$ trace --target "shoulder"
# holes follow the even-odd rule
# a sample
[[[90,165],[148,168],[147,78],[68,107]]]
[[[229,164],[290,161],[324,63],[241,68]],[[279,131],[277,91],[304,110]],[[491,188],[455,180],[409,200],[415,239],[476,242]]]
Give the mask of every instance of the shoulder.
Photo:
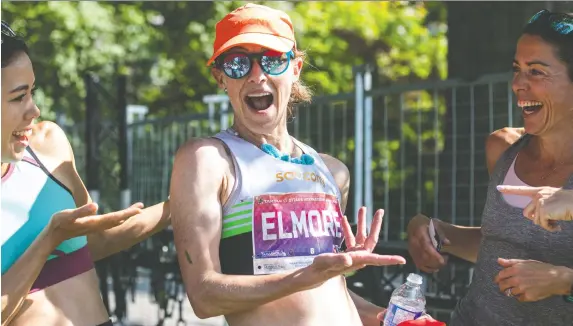
[[[330,155],[322,153],[319,153],[320,158],[322,159],[329,170],[333,176],[337,184],[341,190],[349,184],[350,180],[350,173],[348,168],[343,162],[336,158]]]
[[[71,146],[65,132],[55,123],[48,121],[44,121],[34,125],[30,145],[31,148],[42,156],[58,162],[74,161],[73,153],[71,150]]]
[[[214,163],[220,160],[224,160],[228,157],[227,150],[222,141],[214,138],[194,138],[187,141],[177,150],[176,157],[205,161],[214,160]]]
[[[526,133],[523,128],[514,128],[506,127],[495,131],[488,136],[486,140],[486,153],[488,168],[489,172],[492,173],[496,163],[504,152],[513,144]]]
[[[174,169],[181,169],[187,167],[200,170],[205,174],[207,170],[210,173],[217,172],[222,173],[228,170],[230,164],[232,164],[230,156],[225,145],[220,140],[213,138],[193,138],[184,143],[177,151],[175,156]]]

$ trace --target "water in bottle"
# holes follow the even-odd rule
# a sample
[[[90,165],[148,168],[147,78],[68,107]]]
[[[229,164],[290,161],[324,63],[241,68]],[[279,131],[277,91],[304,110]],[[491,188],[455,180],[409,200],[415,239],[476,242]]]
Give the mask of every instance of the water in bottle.
[[[405,321],[417,319],[424,313],[426,301],[423,293],[421,287],[423,280],[421,276],[411,272],[407,278],[407,282],[402,285],[393,291],[385,316],[383,326],[395,326]]]

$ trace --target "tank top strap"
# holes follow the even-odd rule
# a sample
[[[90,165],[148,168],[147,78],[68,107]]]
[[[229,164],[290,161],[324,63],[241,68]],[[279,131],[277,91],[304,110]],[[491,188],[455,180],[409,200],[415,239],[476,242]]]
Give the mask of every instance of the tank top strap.
[[[292,138],[296,145],[300,147],[304,153],[312,156],[315,160],[315,165],[321,169],[330,182],[334,185],[336,185],[335,190],[336,190],[336,194],[340,202],[342,202],[342,195],[338,186],[330,170],[327,166],[324,161],[316,150],[295,138]]]
[[[503,153],[500,157],[496,163],[494,170],[492,174],[491,179],[496,185],[502,183],[508,171],[512,165],[517,155],[522,148],[527,145],[531,138],[531,134],[524,134]]]

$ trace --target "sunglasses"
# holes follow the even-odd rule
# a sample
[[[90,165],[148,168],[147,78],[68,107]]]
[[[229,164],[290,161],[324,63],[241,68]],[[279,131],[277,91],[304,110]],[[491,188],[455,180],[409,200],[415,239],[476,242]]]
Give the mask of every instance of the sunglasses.
[[[245,77],[251,72],[253,65],[253,61],[256,60],[265,74],[276,76],[282,74],[288,69],[290,62],[294,57],[293,51],[291,51],[284,53],[269,50],[261,53],[247,53],[239,52],[223,54],[215,60],[215,63],[218,68],[224,71],[227,76],[234,79],[239,79]]]
[[[1,23],[1,32],[4,37],[4,35],[10,38],[16,38],[17,36],[15,32],[10,28],[8,24],[3,21]],[[2,44],[4,39],[2,37]]]
[[[561,13],[551,13],[549,10],[543,9],[531,17],[528,23],[528,25],[538,20],[543,17],[547,17],[549,23],[552,29],[559,33],[563,35],[567,35],[573,33],[573,17],[569,15]]]

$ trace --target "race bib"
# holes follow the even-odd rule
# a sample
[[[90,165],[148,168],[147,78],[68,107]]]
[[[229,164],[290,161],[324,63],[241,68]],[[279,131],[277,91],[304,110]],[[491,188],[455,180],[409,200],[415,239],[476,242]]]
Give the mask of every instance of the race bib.
[[[341,226],[342,215],[337,197],[333,195],[317,193],[288,193],[286,194],[268,194],[254,197],[253,204],[253,266],[255,275],[280,273],[295,270],[312,264],[314,257],[323,253],[338,252],[343,241],[343,234]]]

